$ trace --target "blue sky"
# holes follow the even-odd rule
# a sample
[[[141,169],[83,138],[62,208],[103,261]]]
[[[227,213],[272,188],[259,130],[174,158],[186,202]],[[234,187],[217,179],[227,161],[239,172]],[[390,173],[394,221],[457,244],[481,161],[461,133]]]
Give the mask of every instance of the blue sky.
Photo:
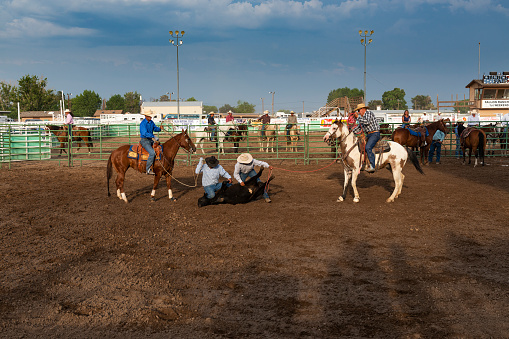
[[[167,92],[177,92],[176,48],[169,43],[169,30],[185,30],[184,41],[179,50],[180,98],[194,97],[208,106],[236,105],[238,99],[254,104],[259,112],[264,98],[265,109],[270,109],[272,98],[270,91],[274,91],[274,108],[301,111],[313,111],[324,105],[330,90],[343,87],[364,88],[364,48],[360,42],[359,30],[374,30],[373,41],[367,48],[367,100],[380,99],[383,93],[396,87],[405,89],[407,102],[416,95],[430,95],[433,101],[468,96],[465,86],[478,76],[479,46],[481,42],[481,73],[509,71],[509,47],[507,36],[509,29],[509,1],[501,0],[315,0],[303,1],[159,0],[0,0],[0,81],[13,83],[26,74],[48,78],[49,88],[75,94],[91,89],[105,99],[130,91],[138,91],[145,100],[159,97]]]

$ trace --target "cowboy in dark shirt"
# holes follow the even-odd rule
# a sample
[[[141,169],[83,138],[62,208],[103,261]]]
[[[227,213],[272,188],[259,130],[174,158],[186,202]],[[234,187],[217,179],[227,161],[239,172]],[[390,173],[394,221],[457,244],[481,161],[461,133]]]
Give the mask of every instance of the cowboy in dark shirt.
[[[268,116],[269,111],[267,110],[265,110],[263,115],[259,118],[256,120],[262,122],[261,135],[264,136],[265,136],[265,132],[267,124],[270,124],[271,119],[269,115]]]
[[[216,132],[217,126],[216,128],[216,123],[214,117],[214,112],[210,112],[209,116],[208,117],[208,128],[210,132],[211,130],[211,136],[210,141],[214,141],[215,140]]]

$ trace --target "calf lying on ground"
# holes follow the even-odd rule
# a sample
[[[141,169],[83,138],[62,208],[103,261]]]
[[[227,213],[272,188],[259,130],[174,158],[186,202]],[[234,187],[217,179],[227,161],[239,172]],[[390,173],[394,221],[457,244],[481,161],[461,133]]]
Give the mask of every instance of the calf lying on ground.
[[[245,187],[237,183],[228,187],[226,180],[212,199],[208,199],[205,195],[198,199],[198,206],[201,207],[213,204],[233,204],[246,203],[256,199],[263,194],[266,184],[272,180],[274,176],[270,177],[267,182],[257,182],[257,180],[261,175],[263,171],[262,167],[257,175],[245,181]]]

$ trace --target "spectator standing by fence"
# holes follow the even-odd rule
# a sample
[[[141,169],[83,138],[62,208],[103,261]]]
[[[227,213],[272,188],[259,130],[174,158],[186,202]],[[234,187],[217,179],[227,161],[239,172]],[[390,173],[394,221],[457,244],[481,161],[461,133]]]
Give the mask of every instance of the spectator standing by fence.
[[[428,162],[431,163],[436,150],[436,164],[440,164],[441,151],[441,147],[444,139],[445,137],[445,133],[439,130],[437,130],[433,136],[429,151]]]

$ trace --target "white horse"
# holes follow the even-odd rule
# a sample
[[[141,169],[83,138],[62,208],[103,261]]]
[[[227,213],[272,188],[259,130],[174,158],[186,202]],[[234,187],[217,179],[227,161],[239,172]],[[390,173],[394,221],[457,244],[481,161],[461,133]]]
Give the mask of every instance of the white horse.
[[[359,202],[359,196],[356,184],[357,178],[360,171],[361,161],[361,153],[358,146],[358,140],[353,133],[349,131],[347,125],[337,120],[332,123],[330,128],[324,137],[324,141],[329,141],[330,138],[337,138],[340,144],[344,169],[344,184],[343,193],[337,200],[338,203],[344,201],[350,179],[351,181],[354,193],[354,202]],[[410,149],[406,148],[395,142],[388,141],[391,151],[375,155],[375,164],[380,164],[381,168],[389,164],[392,170],[395,186],[393,193],[385,202],[394,202],[394,199],[398,197],[403,187],[404,177],[401,171],[409,158],[417,170],[422,174],[424,174],[419,164],[417,157]]]
[[[237,125],[233,122],[229,122],[221,125],[216,125],[216,135],[218,148],[218,152],[224,153],[224,144],[226,136],[230,129],[237,129]],[[204,143],[210,140],[211,132],[208,126],[203,126],[195,129],[193,133],[196,139],[195,144],[197,146],[199,146],[203,154],[205,154],[204,147]]]

